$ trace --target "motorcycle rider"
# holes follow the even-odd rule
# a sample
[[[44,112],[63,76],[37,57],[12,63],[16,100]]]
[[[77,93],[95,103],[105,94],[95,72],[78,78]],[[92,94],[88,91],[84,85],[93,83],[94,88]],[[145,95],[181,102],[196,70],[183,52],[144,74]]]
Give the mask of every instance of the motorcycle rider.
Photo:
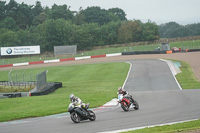
[[[86,110],[85,106],[85,102],[84,104],[81,99],[79,97],[75,97],[75,95],[74,94],[70,94],[69,99],[70,97],[70,101],[74,104],[72,105],[77,106]]]
[[[81,99],[79,97],[75,97],[75,95],[74,94],[70,94],[69,99],[70,97],[70,100],[74,106],[77,106],[83,109],[82,112],[79,112],[81,114],[82,113],[83,115],[88,117],[89,118],[90,117],[87,112],[87,110],[89,106],[89,104],[87,104],[83,103]]]
[[[124,96],[130,97],[130,98],[133,104],[134,100],[132,97],[132,95],[131,95],[125,90],[121,87],[119,87],[118,90],[117,94],[122,94],[124,98]]]

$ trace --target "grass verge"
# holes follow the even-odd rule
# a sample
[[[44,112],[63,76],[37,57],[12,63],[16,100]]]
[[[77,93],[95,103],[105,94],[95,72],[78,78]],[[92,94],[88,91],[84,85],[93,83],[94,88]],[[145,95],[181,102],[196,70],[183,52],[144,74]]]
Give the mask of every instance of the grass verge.
[[[192,70],[192,69],[188,63],[181,61],[176,61],[181,63],[181,67],[180,68],[182,72],[176,75],[176,77],[178,81],[183,89],[200,89],[200,83],[194,74]]]
[[[158,126],[150,128],[146,128],[132,131],[126,132],[123,133],[177,133],[188,131],[186,132],[198,130],[199,131],[198,129],[200,129],[200,120],[196,120],[194,121],[181,123],[172,125],[160,126]]]
[[[90,102],[91,107],[97,107],[102,105],[116,97],[117,88],[123,84],[128,72],[130,64],[126,63],[104,63],[100,64],[95,64],[79,65],[69,66],[51,67],[47,67],[46,70],[48,70],[47,77],[48,82],[62,82],[64,86],[53,93],[49,95],[30,97],[16,98],[0,99],[0,122],[7,121],[17,119],[32,117],[45,116],[60,113],[67,112],[67,107],[70,102],[68,97],[72,93],[81,98],[85,103]],[[0,71],[0,81],[5,80],[5,76],[7,76],[8,72]],[[28,69],[25,71],[33,71],[33,69]],[[6,75],[1,75],[5,73]]]

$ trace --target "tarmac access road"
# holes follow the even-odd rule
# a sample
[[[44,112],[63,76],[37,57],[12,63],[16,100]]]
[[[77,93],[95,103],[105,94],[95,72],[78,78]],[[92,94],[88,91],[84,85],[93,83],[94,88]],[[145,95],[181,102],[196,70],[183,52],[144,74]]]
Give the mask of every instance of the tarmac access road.
[[[131,110],[127,112],[123,111],[120,106],[116,108],[110,110],[100,111],[96,111],[97,120],[93,122],[89,121],[83,121],[78,124],[72,122],[69,115],[60,115],[49,117],[34,118],[2,123],[0,123],[0,132],[3,133],[62,133],[70,132],[77,133],[91,133],[113,131],[124,129],[134,128],[160,124],[189,120],[196,119],[200,118],[200,89],[181,90],[178,86],[166,62],[160,60],[154,59],[145,59],[137,60],[129,60],[132,66],[129,77],[125,85],[125,89],[131,94],[132,94],[134,99],[138,102],[140,106],[140,110]]]

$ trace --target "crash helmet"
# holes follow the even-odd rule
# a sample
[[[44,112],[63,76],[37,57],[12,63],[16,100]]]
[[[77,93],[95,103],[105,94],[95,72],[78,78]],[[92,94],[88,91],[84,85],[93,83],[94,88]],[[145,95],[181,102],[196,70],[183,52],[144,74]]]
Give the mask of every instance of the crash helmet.
[[[70,98],[71,101],[75,98],[74,94],[70,94],[69,98]]]
[[[119,87],[118,90],[118,91],[120,95],[123,91],[122,87]]]

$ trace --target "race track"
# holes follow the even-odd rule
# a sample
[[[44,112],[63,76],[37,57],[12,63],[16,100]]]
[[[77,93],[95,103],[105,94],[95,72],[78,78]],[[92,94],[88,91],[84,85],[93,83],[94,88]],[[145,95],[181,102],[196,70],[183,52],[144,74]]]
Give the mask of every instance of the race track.
[[[140,105],[140,109],[136,111],[132,110],[128,112],[125,112],[119,107],[110,110],[100,111],[96,111],[97,120],[93,122],[89,121],[84,121],[78,124],[74,124],[70,119],[69,115],[60,115],[38,118],[27,119],[23,120],[3,123],[0,123],[0,131],[3,133],[13,133],[11,132],[20,133],[64,133],[69,132],[80,133],[90,133],[112,131],[124,129],[140,127],[180,121],[195,119],[200,119],[200,90],[180,90],[166,62],[160,60],[152,59],[143,59],[141,60],[133,60],[127,61],[132,64],[132,68],[128,79],[125,85],[125,89],[130,92]]]

